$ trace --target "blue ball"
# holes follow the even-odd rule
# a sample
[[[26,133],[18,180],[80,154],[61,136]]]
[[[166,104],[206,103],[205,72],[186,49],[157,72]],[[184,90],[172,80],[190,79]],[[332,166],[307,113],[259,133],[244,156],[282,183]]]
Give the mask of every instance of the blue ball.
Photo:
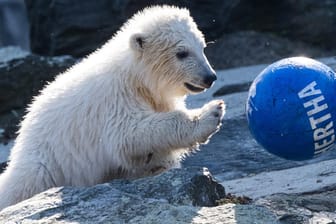
[[[281,60],[270,65],[261,72],[253,82],[249,90],[248,99],[246,105],[246,113],[249,127],[252,134],[258,143],[271,153],[283,158],[291,160],[303,160],[310,159],[324,152],[333,147],[335,141],[336,97],[336,74],[331,68],[315,60],[303,57],[294,57]]]

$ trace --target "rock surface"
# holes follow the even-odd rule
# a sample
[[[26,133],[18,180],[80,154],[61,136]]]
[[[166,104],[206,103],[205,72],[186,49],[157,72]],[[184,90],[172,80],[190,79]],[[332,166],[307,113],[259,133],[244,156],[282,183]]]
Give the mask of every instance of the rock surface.
[[[295,224],[299,223],[326,224],[331,224],[336,223],[336,187],[332,187],[331,190],[326,189],[316,192],[312,192],[304,194],[279,194],[273,195],[257,200],[256,204],[265,206],[267,208],[275,214],[281,223],[288,223]]]
[[[251,175],[248,177],[229,180],[223,180],[221,174],[215,176],[225,187],[228,192],[239,195],[243,194],[252,199],[256,199],[267,196],[280,193],[287,194],[299,194],[303,192],[315,192],[329,189],[334,189],[336,185],[336,168],[335,166],[336,160],[333,159],[302,166],[274,171],[267,171],[259,173],[255,175]]]
[[[241,205],[227,204],[215,207],[201,207],[192,205],[195,201],[202,202],[198,205],[208,205],[208,200],[213,197],[214,193],[222,197],[224,196],[224,188],[216,182],[213,179],[206,169],[195,168],[190,168],[186,169],[178,169],[172,170],[157,176],[131,181],[113,181],[108,183],[87,188],[78,188],[72,187],[56,188],[46,191],[16,205],[6,208],[0,212],[0,221],[4,222],[13,223],[23,222],[26,223],[71,223],[75,222],[84,223],[185,223],[237,223],[241,224],[260,223],[277,223],[275,215],[263,207],[258,205]],[[199,189],[205,189],[200,194]]]
[[[269,224],[293,224],[306,223],[321,224],[334,223],[336,219],[336,196],[336,185],[317,191],[298,194],[274,194],[254,200],[252,204],[221,204],[215,207],[193,206],[200,197],[194,194],[199,189],[205,189],[202,193],[202,204],[214,195],[223,196],[223,187],[217,183],[205,168],[195,168],[174,169],[154,177],[149,177],[132,181],[118,180],[112,182],[91,187],[72,187],[54,188],[37,195],[32,198],[7,208],[0,212],[0,222],[9,223],[170,223],[227,223],[248,224],[252,223]],[[206,181],[199,182],[194,179],[202,179]],[[222,193],[218,194],[218,188]]]
[[[225,188],[217,182],[206,168],[189,167],[184,169],[174,169],[169,172],[166,172],[161,175],[132,181],[124,180],[117,180],[113,181],[113,187],[130,194],[135,194],[143,198],[165,199],[167,201],[172,204],[178,204],[200,206],[214,206],[218,205],[217,201],[225,197]]]

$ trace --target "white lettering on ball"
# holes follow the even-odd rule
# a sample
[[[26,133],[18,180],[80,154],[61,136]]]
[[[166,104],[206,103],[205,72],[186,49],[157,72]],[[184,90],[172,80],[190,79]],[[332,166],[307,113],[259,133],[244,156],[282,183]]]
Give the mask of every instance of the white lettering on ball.
[[[327,150],[332,146],[335,141],[335,132],[333,127],[333,123],[331,114],[327,112],[328,106],[326,102],[325,103],[325,98],[322,93],[320,89],[316,88],[317,84],[315,81],[310,83],[300,91],[298,93],[299,98],[302,99],[314,96],[314,98],[307,101],[303,103],[303,107],[308,109],[307,113],[309,120],[311,128],[314,132],[313,133],[314,144],[315,154],[318,154]],[[321,123],[329,121],[324,127]],[[322,113],[318,116],[316,114],[321,112]]]

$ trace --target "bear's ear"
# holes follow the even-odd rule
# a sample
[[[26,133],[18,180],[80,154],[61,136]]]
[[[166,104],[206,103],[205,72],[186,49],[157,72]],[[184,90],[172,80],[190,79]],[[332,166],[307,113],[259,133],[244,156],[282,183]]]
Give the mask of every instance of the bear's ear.
[[[146,40],[145,35],[138,33],[134,34],[133,34],[130,39],[130,45],[132,49],[138,51],[138,52],[142,52],[144,49],[146,44]]]

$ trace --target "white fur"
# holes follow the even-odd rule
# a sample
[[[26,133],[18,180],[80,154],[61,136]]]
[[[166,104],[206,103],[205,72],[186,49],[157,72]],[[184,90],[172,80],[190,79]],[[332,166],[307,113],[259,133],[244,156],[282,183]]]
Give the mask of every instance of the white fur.
[[[218,130],[224,111],[224,102],[214,100],[198,110],[188,111],[184,106],[184,97],[189,91],[183,84],[188,81],[199,84],[200,80],[197,72],[209,63],[203,53],[204,38],[186,9],[165,6],[148,8],[137,14],[125,24],[117,34],[100,49],[64,73],[57,76],[56,80],[47,85],[33,101],[23,121],[10,156],[9,166],[0,177],[0,209],[30,197],[37,193],[52,187],[69,185],[76,186],[89,186],[116,178],[135,178],[155,174],[172,167],[177,167],[181,158],[201,143],[207,142],[209,137]],[[190,57],[182,62],[176,59],[175,54],[178,49],[186,49],[190,51]],[[135,40],[140,36],[144,42],[140,45]]]

